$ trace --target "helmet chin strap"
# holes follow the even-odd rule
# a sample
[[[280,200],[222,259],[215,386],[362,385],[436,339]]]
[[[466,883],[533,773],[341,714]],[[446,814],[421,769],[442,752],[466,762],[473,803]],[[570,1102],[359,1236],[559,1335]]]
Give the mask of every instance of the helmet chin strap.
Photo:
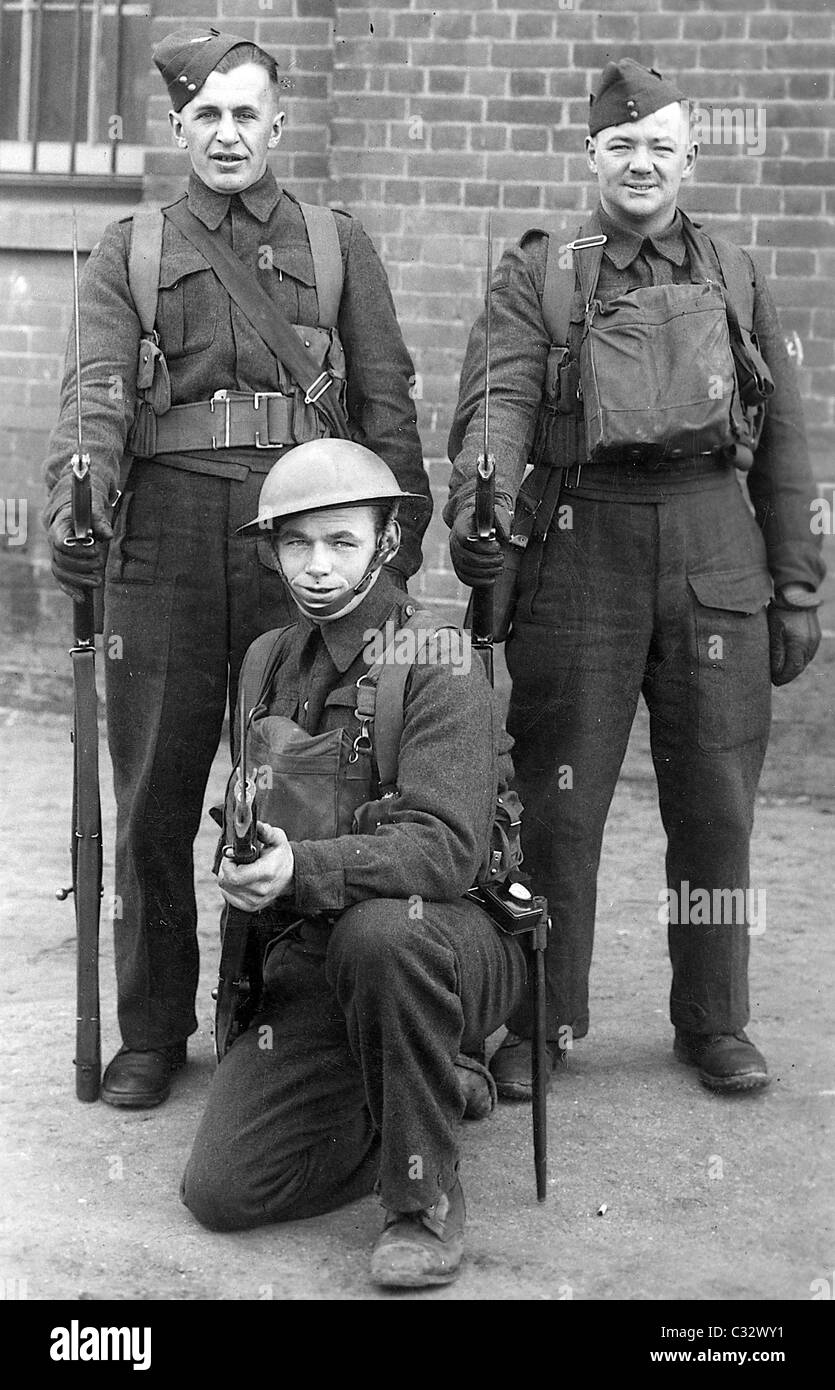
[[[296,605],[306,616],[316,623],[330,622],[354,610],[364,599],[379,578],[383,565],[397,553],[400,543],[399,527],[395,521],[393,525],[387,524],[381,533],[373,555],[363,575],[357,584],[325,605],[315,607],[308,604],[293,590],[282,571],[282,575]]]

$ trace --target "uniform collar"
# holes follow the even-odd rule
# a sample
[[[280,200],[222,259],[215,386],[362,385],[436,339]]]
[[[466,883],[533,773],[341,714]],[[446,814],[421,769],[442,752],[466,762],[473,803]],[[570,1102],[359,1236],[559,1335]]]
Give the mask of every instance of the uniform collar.
[[[682,229],[682,217],[678,208],[672,222],[662,231],[644,238],[641,234],[624,228],[615,222],[598,205],[597,214],[601,228],[608,238],[604,253],[618,270],[623,270],[637,257],[647,240],[659,254],[680,267],[686,258],[687,250]]]
[[[217,229],[227,214],[232,196],[237,196],[248,212],[262,223],[266,223],[282,198],[284,192],[277,185],[274,175],[269,167],[257,182],[236,195],[223,194],[209,188],[192,169],[188,190],[188,205],[191,212],[195,215],[213,232]]]
[[[342,674],[351,666],[370,640],[368,634],[382,628],[394,611],[403,607],[408,600],[408,595],[396,586],[384,570],[361,604],[342,618],[318,625],[302,614],[298,620],[304,646],[313,628],[317,628],[337,670]]]

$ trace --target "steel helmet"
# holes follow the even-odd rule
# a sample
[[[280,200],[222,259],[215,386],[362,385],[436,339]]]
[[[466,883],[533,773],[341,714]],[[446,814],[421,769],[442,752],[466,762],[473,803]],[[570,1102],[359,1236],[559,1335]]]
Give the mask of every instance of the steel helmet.
[[[421,495],[401,490],[393,473],[381,458],[370,450],[349,440],[325,438],[297,445],[281,456],[269,471],[260,492],[257,518],[238,529],[237,534],[247,536],[272,530],[276,522],[301,513],[346,505],[397,501],[402,498],[424,501]]]

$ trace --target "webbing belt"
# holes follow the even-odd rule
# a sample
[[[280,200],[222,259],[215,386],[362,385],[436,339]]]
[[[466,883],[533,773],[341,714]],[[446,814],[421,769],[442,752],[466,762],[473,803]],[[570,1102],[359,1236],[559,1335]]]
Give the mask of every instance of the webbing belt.
[[[242,393],[218,390],[210,401],[175,406],[156,419],[155,454],[247,447],[266,449],[303,442],[310,432],[305,432],[305,408],[300,394],[286,395],[276,392]]]

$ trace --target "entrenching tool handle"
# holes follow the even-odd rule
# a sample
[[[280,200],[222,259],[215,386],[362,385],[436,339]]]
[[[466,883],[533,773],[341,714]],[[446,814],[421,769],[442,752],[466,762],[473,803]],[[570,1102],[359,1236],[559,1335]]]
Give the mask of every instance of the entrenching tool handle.
[[[547,1064],[545,955],[548,927],[547,905],[543,899],[537,899],[542,905],[542,916],[532,935],[533,967],[531,982],[534,1019],[534,1032],[532,1054],[532,1114],[534,1161],[538,1202],[545,1202],[547,1195],[547,1092],[548,1070]]]

